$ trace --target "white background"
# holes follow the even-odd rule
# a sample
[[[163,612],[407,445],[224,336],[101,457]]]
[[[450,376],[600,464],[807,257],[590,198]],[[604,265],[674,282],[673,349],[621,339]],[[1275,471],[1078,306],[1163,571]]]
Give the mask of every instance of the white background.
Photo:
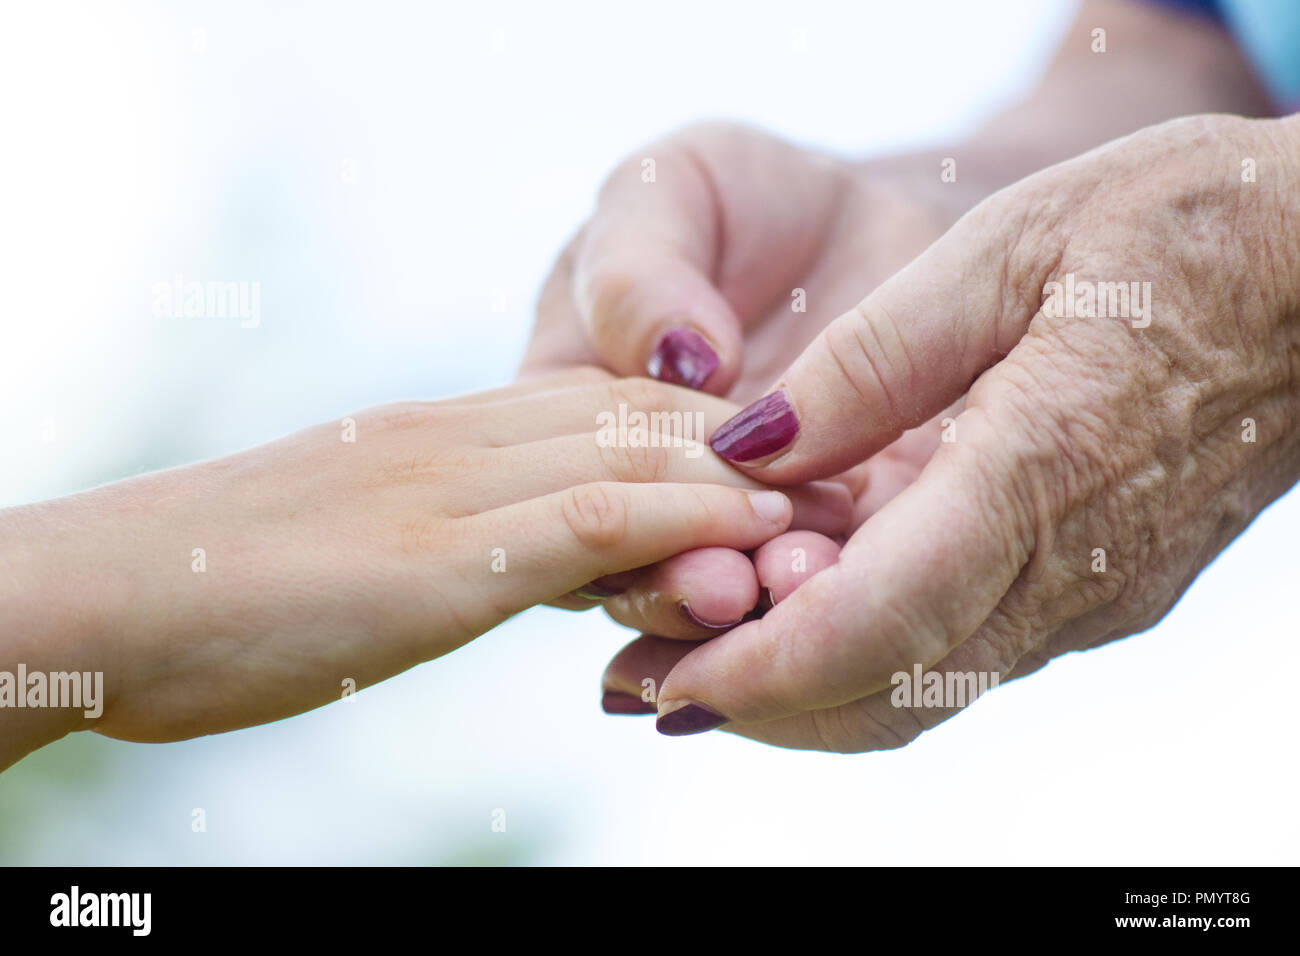
[[[147,469],[224,453],[391,398],[441,396],[506,383],[521,353],[535,293],[561,243],[583,218],[605,171],[641,143],[695,118],[737,118],[850,155],[953,139],[1031,83],[1072,15],[1069,2],[685,3],[7,5],[0,27],[0,301],[4,307],[0,505],[39,500]],[[632,636],[598,615],[532,610],[465,649],[330,707],[267,727],[174,745],[140,747],[79,733],[0,776],[0,861],[8,863],[762,863],[1295,863],[1300,840],[1292,677],[1300,663],[1293,603],[1300,501],[1277,504],[1207,572],[1164,624],[1142,636],[1057,661],[1035,676],[1002,688],[905,750],[857,757],[783,752],[724,735],[661,739],[649,720],[602,716],[598,681],[607,658]],[[261,283],[261,325],[153,317],[150,290],[175,276]],[[191,832],[192,809],[206,810],[207,833]],[[507,811],[506,833],[490,832],[493,809]]]

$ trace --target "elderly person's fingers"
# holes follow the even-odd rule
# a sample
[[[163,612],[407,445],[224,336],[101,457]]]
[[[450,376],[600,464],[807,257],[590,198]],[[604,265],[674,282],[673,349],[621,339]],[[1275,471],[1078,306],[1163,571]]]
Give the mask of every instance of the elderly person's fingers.
[[[637,150],[614,170],[600,191],[595,212],[566,249],[544,288],[538,311],[538,326],[521,370],[524,376],[571,361],[596,361],[621,375],[648,375],[668,382],[723,395],[735,384],[743,367],[745,330],[770,312],[774,301],[785,299],[824,247],[844,194],[843,165],[741,125],[709,123],[688,127]]]
[[[772,390],[714,432],[709,442],[717,453],[762,480],[775,483],[800,482],[839,473],[868,458],[960,398],[979,375],[1004,357],[1023,335],[1039,305],[1042,282],[1052,262],[1033,258],[1042,251],[1024,231],[1024,191],[1034,191],[1033,178],[1020,185],[1020,195],[998,194],[976,207],[928,250],[827,327],[791,365]]]

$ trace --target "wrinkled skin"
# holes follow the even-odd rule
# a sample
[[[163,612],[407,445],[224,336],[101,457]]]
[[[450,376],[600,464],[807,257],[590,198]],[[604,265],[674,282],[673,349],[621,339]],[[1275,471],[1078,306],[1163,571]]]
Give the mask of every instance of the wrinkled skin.
[[[1230,34],[1206,18],[1151,3],[1084,0],[1040,82],[1027,95],[977,128],[969,138],[936,151],[853,163],[815,156],[752,131],[717,125],[696,127],[635,152],[605,185],[596,211],[560,260],[539,304],[537,332],[525,362],[525,373],[578,362],[603,364],[623,374],[639,372],[664,330],[685,325],[700,331],[720,352],[720,368],[702,387],[746,402],[771,383],[788,360],[840,308],[846,309],[901,269],[972,207],[997,189],[1114,138],[1181,116],[1201,114],[1269,115],[1274,109]],[[837,559],[838,543],[782,535],[753,554],[753,564],[718,549],[671,559],[644,573],[629,593],[606,604],[614,619],[657,635],[702,640],[722,631],[684,626],[676,604],[707,605],[717,621],[740,616],[760,593],[778,600]],[[942,379],[942,368],[957,371],[945,384],[956,403],[926,422],[886,446],[875,422],[858,434],[851,423],[837,422],[846,482],[856,495],[855,523],[868,521],[920,476],[939,444],[940,422],[962,410],[960,392],[986,365],[946,353],[918,373]],[[617,655],[604,676],[605,692],[631,696],[662,677],[690,648],[658,636],[642,636]],[[996,270],[1006,251],[975,246],[955,269]],[[948,535],[920,521],[897,529],[903,542],[920,536],[938,550]],[[1260,192],[1282,189],[1294,152],[1278,157]],[[1101,22],[1120,40],[1100,59],[1093,50],[1094,28]],[[857,344],[850,329],[828,359],[852,358]],[[808,313],[791,314],[788,297],[795,286],[807,292]],[[659,180],[649,187],[639,178],[646,156],[659,162]],[[937,174],[945,157],[956,157],[956,181],[942,181]],[[654,701],[636,698],[616,712],[655,712]],[[1046,244],[1078,249],[1085,236],[1059,234]],[[1078,203],[1089,199],[1090,180],[1077,180]],[[992,356],[1001,357],[1015,342],[998,338]],[[985,215],[985,240],[1004,234]],[[794,734],[793,745],[807,745],[810,734]],[[1093,205],[1093,219],[1105,219],[1108,211]],[[968,227],[960,234],[974,239],[981,230]],[[886,553],[899,546],[879,539]],[[1064,205],[1064,189],[1050,199]],[[1088,379],[1069,385],[1077,394]]]
[[[1201,569],[1300,474],[1298,296],[1297,132],[1294,121],[1201,116],[1159,125],[1023,180],[980,204],[925,253],[826,329],[781,378],[800,420],[794,443],[740,469],[764,481],[784,483],[835,474],[871,456],[969,390],[950,442],[942,442],[918,479],[857,529],[833,566],[815,575],[766,616],[659,664],[660,716],[693,702],[726,717],[730,731],[784,746],[856,752],[904,744],[954,711],[891,706],[890,675],[913,666],[1020,676],[1067,651],[1088,648],[1149,628],[1169,610]],[[1045,287],[1070,275],[1093,281],[1151,281],[1154,317],[1145,329],[1124,318],[1053,317],[1042,309]],[[1259,182],[1241,182],[1242,158],[1256,159]],[[1097,548],[1106,550],[1106,571],[1093,570]]]

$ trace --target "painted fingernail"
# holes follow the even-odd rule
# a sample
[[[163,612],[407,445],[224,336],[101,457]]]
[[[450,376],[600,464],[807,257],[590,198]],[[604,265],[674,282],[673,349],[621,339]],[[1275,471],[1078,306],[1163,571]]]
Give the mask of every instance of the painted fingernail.
[[[716,624],[706,622],[695,614],[687,602],[684,601],[679,603],[679,609],[688,622],[699,627],[714,630],[719,630],[732,627],[741,622],[740,619],[728,623]]]
[[[661,339],[647,362],[647,371],[650,376],[668,383],[699,389],[720,364],[718,356],[703,337],[691,329],[679,328],[666,333]]]
[[[781,389],[756,401],[721,426],[710,438],[710,445],[717,454],[733,462],[747,462],[770,455],[789,445],[799,433],[799,423],[785,390]]]
[[[619,715],[644,715],[658,712],[656,704],[644,701],[639,697],[634,695],[612,690],[605,690],[602,696],[601,707],[606,714]]]
[[[656,722],[656,731],[669,736],[681,736],[702,733],[715,729],[727,723],[727,718],[708,707],[689,701],[674,702],[673,709],[665,713],[661,713]]]
[[[627,573],[602,576],[571,592],[576,596],[590,601],[602,601],[620,595],[628,590],[634,577],[630,578]]]

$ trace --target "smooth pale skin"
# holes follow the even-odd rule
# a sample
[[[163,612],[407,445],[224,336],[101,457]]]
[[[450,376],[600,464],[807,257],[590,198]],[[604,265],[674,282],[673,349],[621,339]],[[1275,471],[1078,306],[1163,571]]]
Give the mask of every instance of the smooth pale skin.
[[[339,699],[346,687],[361,688],[450,651],[535,603],[594,606],[570,593],[594,579],[644,566],[681,552],[722,547],[730,554],[758,547],[792,525],[841,535],[851,519],[851,497],[839,483],[771,491],[707,453],[693,459],[681,448],[601,447],[596,438],[597,413],[617,409],[702,412],[710,429],[738,410],[730,401],[645,379],[614,380],[607,372],[586,368],[529,384],[443,402],[405,402],[357,413],[353,443],[340,422],[324,424],[230,457],[130,479],[66,498],[0,512],[0,671],[102,671],[106,685],[102,717],[87,720],[79,709],[0,709],[0,769],[71,730],[88,729],[129,741],[170,741],[272,721]],[[195,572],[195,548],[203,548],[204,571]]]
[[[683,324],[703,334],[717,349],[723,365],[706,387],[746,403],[773,386],[793,352],[808,346],[830,320],[853,307],[942,236],[949,249],[953,269],[996,270],[1005,258],[987,252],[987,242],[1016,240],[988,226],[987,236],[968,226],[954,238],[945,234],[963,214],[1001,187],[1118,136],[1188,113],[1268,114],[1271,108],[1230,37],[1209,22],[1150,3],[1087,1],[1037,89],[965,141],[930,153],[852,163],[803,150],[754,130],[719,124],[692,127],[633,152],[602,188],[597,208],[559,260],[539,304],[537,329],[522,374],[584,361],[626,372],[641,369],[660,335]],[[944,355],[918,375],[956,374],[946,385],[950,407],[922,404],[933,417],[886,444],[878,431],[865,452],[841,419],[833,441],[845,440],[843,455],[806,473],[849,467],[845,478],[855,494],[855,524],[865,522],[916,481],[939,447],[940,420],[959,415],[975,372]],[[725,608],[737,617],[758,585],[758,571],[719,557],[717,568],[695,562],[687,574],[672,559],[652,572],[658,587],[606,602],[614,620],[654,634],[695,640],[716,636],[679,623],[669,611],[679,603],[699,604],[720,587],[737,602]],[[662,685],[669,669],[690,647],[643,636],[617,657],[605,676],[605,689],[638,692],[644,677]],[[872,741],[804,733],[772,740],[802,747],[838,743],[853,750],[912,739],[883,731]],[[1070,246],[1095,224],[1080,218],[1063,221],[1049,246]],[[1075,177],[1072,194],[1081,198],[1095,178],[1076,164],[1057,176]],[[652,190],[640,181],[640,159],[654,155],[659,174]],[[1121,256],[1116,278],[1128,278],[1151,263]],[[1105,27],[1110,45],[1104,56],[1092,53],[1092,29]],[[900,536],[945,540],[936,528],[899,528]],[[957,181],[941,182],[939,172],[945,157],[957,159]],[[804,289],[809,312],[791,312],[790,291]],[[1141,226],[1125,215],[1115,221],[1142,243]],[[995,341],[989,364],[1016,344],[1010,338]],[[1023,221],[1033,213],[1007,203],[996,208]],[[824,356],[808,376],[834,376]],[[1140,173],[1152,185],[1169,161],[1162,155],[1159,168]],[[822,618],[805,606],[804,633]],[[1042,266],[1026,268],[1026,280],[1038,283]],[[638,664],[638,644],[658,666]],[[912,269],[913,296],[926,278]],[[835,352],[853,357],[854,341]],[[1134,187],[1122,201],[1139,201]],[[1221,178],[1241,170],[1217,168]],[[974,305],[961,304],[966,321]],[[846,407],[861,415],[861,402]]]

